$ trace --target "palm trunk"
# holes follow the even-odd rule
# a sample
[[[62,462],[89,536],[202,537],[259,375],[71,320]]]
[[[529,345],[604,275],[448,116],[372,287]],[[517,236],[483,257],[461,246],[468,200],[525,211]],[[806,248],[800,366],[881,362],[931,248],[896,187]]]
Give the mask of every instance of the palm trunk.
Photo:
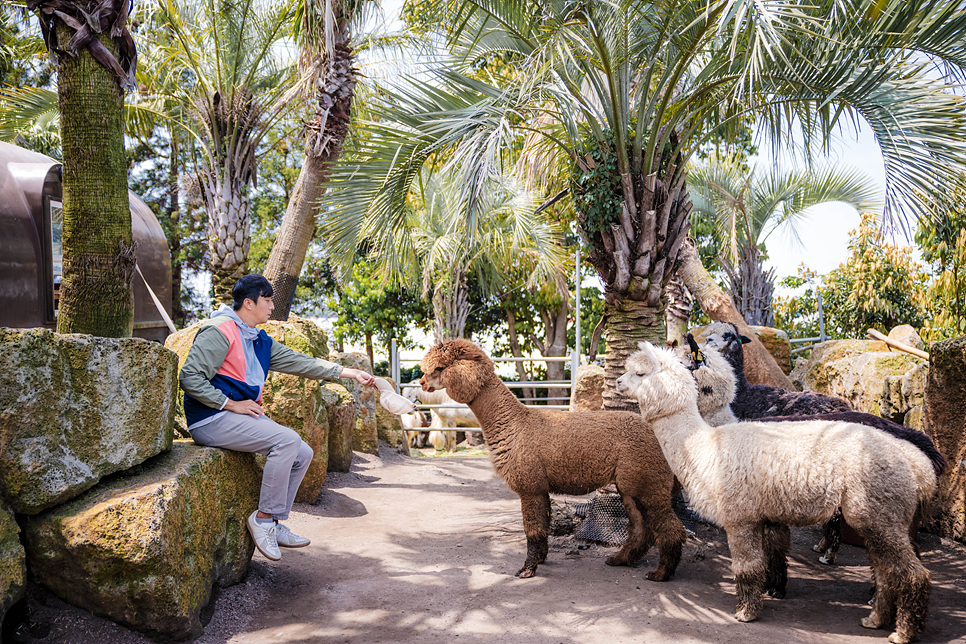
[[[685,244],[679,255],[678,273],[703,309],[713,320],[735,324],[738,328],[739,332],[752,340],[750,344],[744,345],[746,379],[753,384],[764,384],[790,389],[794,388],[790,380],[784,373],[771,355],[749,327],[729,296],[722,291],[701,263],[696,249],[690,244]]]
[[[638,349],[638,342],[645,340],[661,346],[666,340],[664,288],[674,273],[679,251],[689,232],[690,197],[684,184],[684,175],[677,172],[682,160],[668,164],[666,180],[652,172],[640,181],[628,179],[630,186],[624,185],[624,202],[617,222],[605,227],[588,222],[586,213],[578,212],[579,230],[584,244],[590,248],[588,260],[597,270],[605,286],[604,334],[606,338],[605,373],[603,410],[639,410],[636,400],[623,397],[616,392],[615,381],[624,371],[625,359]],[[628,208],[629,195],[637,202]],[[583,187],[588,193],[596,188],[592,185]],[[662,168],[661,160],[656,160],[653,167]]]
[[[436,345],[449,340],[465,337],[465,327],[469,312],[469,305],[466,278],[462,271],[456,270],[450,278],[436,286],[433,296],[434,320],[434,332]]]
[[[646,303],[629,299],[624,299],[613,304],[605,303],[605,334],[607,350],[605,356],[605,381],[602,410],[619,410],[639,412],[639,404],[637,399],[623,396],[616,391],[615,381],[625,372],[625,362],[628,357],[639,350],[638,342],[647,341],[657,346],[663,346],[666,338],[666,331],[664,321],[664,312],[661,306],[652,306]]]
[[[772,306],[774,287],[774,269],[765,271],[758,247],[745,245],[741,249],[737,268],[728,261],[723,259],[722,264],[728,276],[734,301],[737,309],[749,325],[774,326]]]
[[[273,286],[274,309],[272,319],[287,320],[307,251],[315,235],[319,202],[326,188],[326,183],[332,168],[339,159],[348,131],[357,71],[354,66],[355,54],[347,44],[348,34],[344,31],[337,36],[332,63],[319,81],[316,119],[307,126],[306,157],[269,258],[264,274]]]
[[[61,333],[85,333],[108,337],[129,337],[133,329],[133,299],[132,280],[136,259],[134,252],[127,182],[127,161],[124,148],[123,92],[114,76],[85,49],[76,58],[65,54],[58,57],[58,88],[63,154],[63,271],[57,329]],[[100,43],[114,51],[112,40],[105,34],[100,37]],[[60,41],[67,42],[71,35],[58,26]]]
[[[202,173],[203,191],[208,217],[209,259],[212,276],[212,285],[215,303],[228,303],[232,302],[231,291],[235,283],[245,274],[250,243],[250,202],[247,195],[247,186],[239,177],[232,175],[229,168],[222,172],[206,168]]]

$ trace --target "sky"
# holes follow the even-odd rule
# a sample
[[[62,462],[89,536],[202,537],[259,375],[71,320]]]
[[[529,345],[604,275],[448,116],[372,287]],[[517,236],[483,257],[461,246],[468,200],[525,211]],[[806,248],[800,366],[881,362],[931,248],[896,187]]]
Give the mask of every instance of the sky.
[[[778,279],[797,274],[798,266],[803,263],[821,275],[834,269],[848,258],[847,244],[850,232],[858,228],[859,214],[855,209],[838,201],[810,208],[807,212],[807,219],[798,225],[800,243],[785,229],[776,229],[768,238],[766,244],[769,256],[766,266],[775,268]],[[879,199],[884,203],[885,189],[885,170],[879,147],[869,129],[864,127],[856,137],[839,137],[827,161],[830,166],[857,170],[867,175],[880,187]],[[895,240],[904,245],[909,243],[901,239]]]

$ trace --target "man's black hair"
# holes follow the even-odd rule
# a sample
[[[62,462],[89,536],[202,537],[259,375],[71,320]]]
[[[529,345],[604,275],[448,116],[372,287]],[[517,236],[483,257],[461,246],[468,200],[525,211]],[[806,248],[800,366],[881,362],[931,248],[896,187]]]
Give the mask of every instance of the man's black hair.
[[[273,289],[269,281],[262,274],[250,274],[243,277],[237,281],[232,290],[233,304],[233,308],[236,312],[242,307],[245,299],[250,299],[257,304],[258,296],[271,297],[273,294]]]

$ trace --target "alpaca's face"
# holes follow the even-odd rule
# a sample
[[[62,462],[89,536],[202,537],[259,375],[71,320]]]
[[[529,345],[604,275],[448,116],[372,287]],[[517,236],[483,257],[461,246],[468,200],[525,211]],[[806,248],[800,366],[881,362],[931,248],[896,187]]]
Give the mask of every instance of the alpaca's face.
[[[702,350],[703,364],[695,364],[690,352],[686,350],[678,350],[678,356],[684,366],[690,370],[696,384],[697,390],[699,411],[703,417],[708,418],[730,404],[734,398],[736,389],[736,381],[732,367],[721,355],[717,350],[706,344]]]
[[[424,374],[420,380],[423,390],[430,392],[445,389],[450,398],[460,403],[468,404],[473,401],[494,370],[492,362],[480,348],[468,340],[459,339],[441,343],[431,348],[421,362],[420,367]]]
[[[733,358],[741,355],[742,349],[742,345],[751,341],[748,338],[740,334],[737,329],[733,324],[727,323],[715,322],[708,326],[704,333],[705,345],[715,349],[730,362],[734,362]]]
[[[647,343],[640,343],[641,351],[633,354],[625,361],[626,372],[617,379],[616,386],[618,392],[638,399],[642,415],[647,419],[674,413],[694,403],[696,392],[693,378],[675,353],[666,349],[658,349]]]

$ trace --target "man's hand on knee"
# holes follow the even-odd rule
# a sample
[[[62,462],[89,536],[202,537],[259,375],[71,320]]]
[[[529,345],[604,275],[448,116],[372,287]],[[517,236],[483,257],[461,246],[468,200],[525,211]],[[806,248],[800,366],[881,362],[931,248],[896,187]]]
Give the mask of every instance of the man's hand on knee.
[[[258,403],[253,400],[247,400],[237,401],[228,399],[225,404],[224,409],[234,413],[250,415],[256,417],[264,415],[262,409]]]

